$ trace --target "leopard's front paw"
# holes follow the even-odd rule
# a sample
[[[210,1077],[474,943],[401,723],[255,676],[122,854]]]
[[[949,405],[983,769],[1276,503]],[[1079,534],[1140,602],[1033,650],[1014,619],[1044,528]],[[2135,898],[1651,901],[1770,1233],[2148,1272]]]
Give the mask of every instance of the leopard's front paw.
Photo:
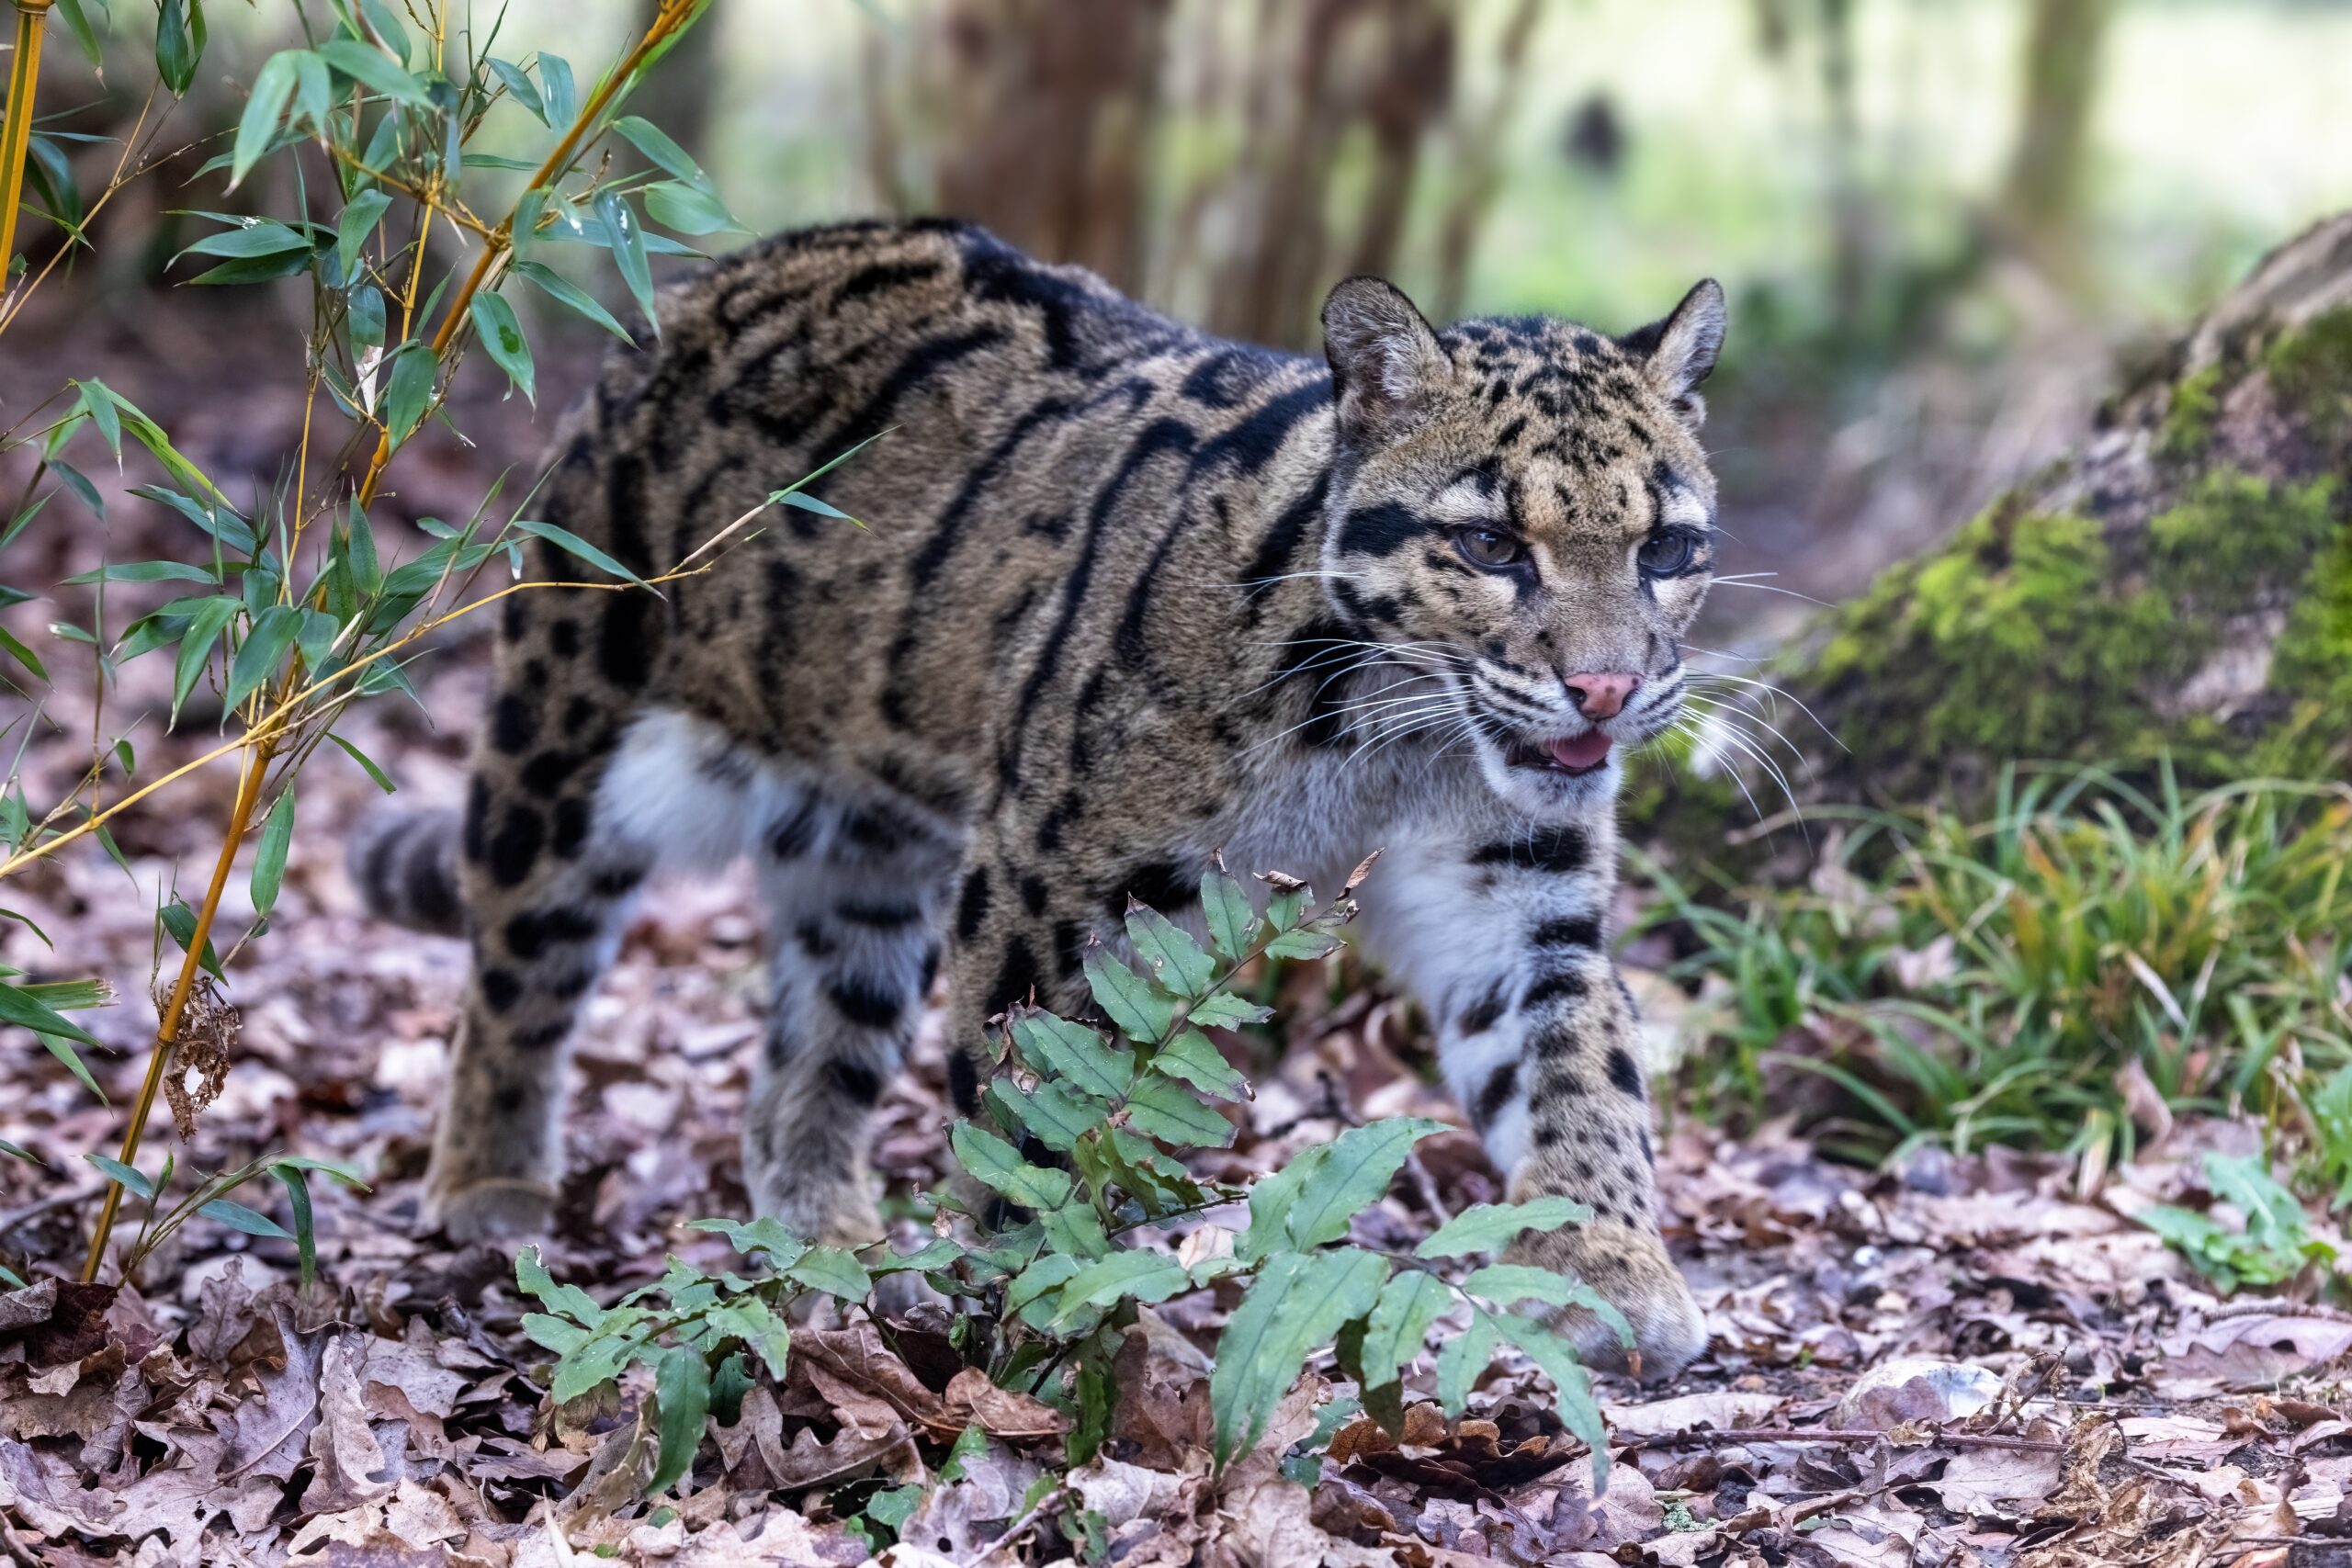
[[[521,1179],[492,1178],[446,1186],[436,1182],[429,1187],[424,1218],[428,1226],[438,1228],[459,1245],[544,1235],[551,1228],[560,1194],[548,1184]]]
[[[1705,1349],[1709,1337],[1702,1313],[1657,1235],[1609,1220],[1526,1236],[1508,1251],[1505,1261],[1545,1269],[1582,1280],[1622,1313],[1634,1330],[1634,1341],[1630,1352],[1613,1326],[1588,1308],[1559,1308],[1552,1325],[1572,1342],[1584,1364],[1600,1370],[1629,1372],[1647,1382],[1670,1378]]]

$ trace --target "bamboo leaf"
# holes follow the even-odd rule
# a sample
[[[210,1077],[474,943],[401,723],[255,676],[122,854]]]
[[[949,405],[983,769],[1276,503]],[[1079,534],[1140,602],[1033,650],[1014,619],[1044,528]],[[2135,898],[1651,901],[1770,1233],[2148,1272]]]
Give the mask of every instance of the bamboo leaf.
[[[530,348],[511,304],[496,292],[480,292],[473,299],[469,312],[476,330],[492,358],[530,401],[536,404],[534,367]]]
[[[508,62],[492,57],[486,62],[505,87],[511,96],[542,121],[542,125],[550,124],[546,106],[537,87],[522,69]]]
[[[295,91],[300,77],[300,55],[307,51],[288,51],[271,55],[256,74],[246,105],[241,116],[233,144],[229,188],[234,189],[269,146],[278,124]]]
[[[282,791],[271,808],[259,839],[250,881],[252,901],[256,916],[266,916],[274,906],[281,887],[295,817],[295,787],[289,782]]]
[[[76,383],[78,406],[88,413],[119,464],[121,458],[121,420],[113,394],[101,383],[94,379]]]
[[[341,737],[331,732],[328,738],[358,765],[384,794],[390,795],[397,792],[397,786],[376,762],[356,746]]]
[[[80,585],[105,582],[130,582],[189,581],[214,585],[220,581],[209,570],[188,563],[167,560],[151,560],[110,564],[62,580],[65,585]]]
[[[159,922],[185,953],[196,936],[198,916],[185,902],[175,899],[158,910]],[[208,934],[198,959],[199,966],[218,979],[224,978],[214,946]]]
[[[296,606],[275,604],[264,611],[234,655],[223,706],[232,712],[281,669],[301,626],[301,617]]]
[[[315,52],[334,70],[372,90],[392,97],[419,109],[431,110],[433,102],[424,85],[383,53],[355,38],[336,38],[318,47]]]
[[[709,188],[675,181],[662,181],[645,186],[642,193],[648,217],[676,232],[695,236],[721,232],[749,232]]]
[[[547,118],[551,125],[567,125],[577,117],[578,100],[572,71],[567,60],[560,56],[540,51],[537,62]]]
[[[356,193],[346,205],[337,223],[336,251],[341,276],[346,288],[359,280],[359,260],[366,243],[393,201],[390,196],[380,189],[371,188]]]
[[[570,554],[618,579],[643,586],[642,580],[605,552],[572,533],[555,525],[533,520],[515,519],[511,525],[517,530],[546,540]]]
[[[29,649],[4,627],[0,627],[0,651],[6,651],[38,680],[45,683],[50,678],[41,661]]]
[[[421,422],[431,400],[438,363],[430,347],[419,342],[403,344],[395,355],[384,403],[386,426],[395,447],[406,440]]]
[[[276,1221],[243,1204],[222,1198],[206,1202],[198,1208],[198,1213],[232,1229],[253,1235],[290,1240],[296,1237]]]
[[[707,175],[686,152],[651,122],[634,115],[621,117],[614,121],[611,128],[633,144],[664,172],[687,184],[708,188],[710,182]]]
[[[207,30],[200,0],[160,0],[153,57],[163,82],[175,97],[185,96],[205,48]]]
[[[174,263],[187,255],[204,255],[232,259],[247,259],[274,256],[288,253],[308,253],[313,246],[309,235],[273,220],[238,220],[237,226],[202,237],[173,256]]]
[[[314,1215],[305,1171],[283,1161],[271,1164],[271,1172],[287,1192],[297,1243],[300,1283],[307,1291],[315,1278],[316,1261]]]
[[[0,980],[0,1021],[26,1028],[38,1034],[50,1035],[93,1046],[99,1043],[94,1037],[57,1011],[28,988]]]
[[[87,1153],[83,1156],[86,1161],[129,1191],[141,1198],[152,1200],[157,1195],[155,1186],[150,1179],[131,1167],[110,1157],[94,1153]]]
[[[510,272],[524,277],[559,302],[621,340],[634,346],[634,336],[591,295],[543,265],[536,262],[517,261],[509,267]]]
[[[174,724],[194,685],[209,663],[214,649],[229,623],[244,609],[242,601],[224,594],[207,598],[192,614],[187,628],[182,634],[175,663],[171,718]]]
[[[632,210],[619,192],[607,186],[597,194],[594,206],[605,231],[605,241],[622,277],[657,338],[662,334],[655,310],[645,238]]]

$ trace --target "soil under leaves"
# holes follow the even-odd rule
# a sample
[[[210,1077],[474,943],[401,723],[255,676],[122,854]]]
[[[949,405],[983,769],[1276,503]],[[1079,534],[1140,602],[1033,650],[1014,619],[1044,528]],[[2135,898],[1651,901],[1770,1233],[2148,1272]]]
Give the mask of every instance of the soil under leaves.
[[[547,1354],[522,1337],[511,1254],[416,1234],[419,1184],[464,968],[459,944],[395,932],[361,918],[339,866],[341,831],[377,797],[356,768],[328,755],[302,779],[302,825],[272,930],[233,962],[226,995],[242,1014],[229,1073],[186,1144],[159,1115],[143,1160],[216,1169],[277,1149],[348,1163],[372,1190],[318,1187],[321,1287],[300,1291],[291,1247],[195,1222],[118,1292],[47,1277],[75,1263],[98,1183],[81,1155],[114,1145],[151,1024],[153,886],[206,863],[231,775],[205,777],[122,833],[137,888],[103,855],[65,856],[9,889],[57,949],[11,929],[3,955],[47,976],[102,966],[127,1000],[88,1019],[117,1053],[91,1060],[116,1105],[103,1108],[26,1032],[0,1036],[0,1129],[49,1163],[0,1162],[0,1250],[46,1266],[33,1288],[0,1297],[0,1547],[23,1562],[542,1564],[601,1559],[707,1564],[862,1562],[895,1518],[894,1563],[1012,1564],[1069,1558],[1087,1512],[1117,1563],[1443,1563],[2295,1564],[2352,1561],[2352,1405],[2343,1383],[2352,1318],[2285,1302],[2221,1302],[2128,1212],[2194,1190],[2197,1153],[2253,1145],[2250,1128],[2190,1122],[2086,1201],[2072,1167],[2032,1156],[1924,1153],[1883,1174],[1830,1164],[1783,1128],[1729,1142],[1684,1122],[1660,1145],[1668,1232],[1711,1317],[1711,1352],[1668,1386],[1603,1385],[1616,1443],[1605,1493],[1524,1362],[1498,1363],[1455,1425],[1438,1414],[1423,1363],[1399,1434],[1334,1404],[1353,1393],[1327,1365],[1292,1395],[1260,1447],[1218,1475],[1207,1464],[1206,1350],[1232,1302],[1212,1292],[1175,1299],[1129,1333],[1113,1440],[1040,1507],[1031,1486],[1065,1464],[1060,1416],[959,1362],[934,1305],[878,1325],[859,1315],[797,1332],[787,1381],[754,1389],[732,1426],[716,1423],[681,1497],[638,1500],[644,1450],[628,1398],[554,1416],[543,1397]],[[566,1207],[547,1262],[605,1301],[658,1276],[670,1252],[717,1269],[732,1255],[683,1221],[744,1211],[736,1145],[761,994],[758,913],[741,882],[660,889],[589,1005],[575,1056]],[[1303,967],[1291,976],[1287,1055],[1267,1063],[1232,1047],[1259,1087],[1218,1177],[1274,1168],[1295,1149],[1372,1115],[1459,1116],[1427,1079],[1428,1043],[1410,1010],[1374,988]],[[945,1176],[944,1045],[934,1019],[875,1126],[874,1163],[897,1193]],[[1501,1192],[1467,1132],[1430,1139],[1358,1239],[1405,1247],[1451,1213]],[[396,766],[411,798],[454,795],[463,745],[383,705],[355,716],[353,738]],[[472,710],[480,674],[461,652],[426,683],[442,718]],[[33,770],[58,775],[83,756],[71,721]],[[1645,987],[1660,1038],[1673,1030],[1671,994]]]

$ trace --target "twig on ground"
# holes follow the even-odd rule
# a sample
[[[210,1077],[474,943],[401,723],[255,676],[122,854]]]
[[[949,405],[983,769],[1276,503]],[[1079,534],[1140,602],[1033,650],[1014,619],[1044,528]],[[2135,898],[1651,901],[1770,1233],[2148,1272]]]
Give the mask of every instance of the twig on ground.
[[[1440,1226],[1448,1223],[1454,1217],[1444,1202],[1440,1189],[1417,1152],[1408,1154],[1407,1169],[1414,1183],[1415,1189],[1424,1206]]]
[[[58,1193],[0,1214],[0,1235],[6,1235],[27,1223],[61,1209],[70,1208],[102,1195],[105,1189],[101,1186],[79,1188]]]
[[[1051,1514],[1057,1513],[1066,1505],[1068,1493],[1057,1490],[1043,1499],[1001,1534],[988,1543],[966,1562],[964,1568],[977,1568],[1017,1540]]]
[[[2352,1314],[2319,1303],[2284,1301],[2256,1301],[2228,1303],[2202,1313],[2201,1316],[2208,1322],[2252,1316],[2295,1317],[2316,1319],[2352,1325]]]
[[[1684,1446],[1737,1446],[1752,1443],[1819,1443],[1863,1445],[1889,1438],[1890,1432],[1873,1428],[1736,1427],[1725,1429],[1693,1429],[1637,1438],[1618,1446],[1627,1450]],[[2066,1447],[2061,1441],[2021,1438],[1999,1434],[1934,1430],[1927,1441],[1953,1447],[2058,1453]]]

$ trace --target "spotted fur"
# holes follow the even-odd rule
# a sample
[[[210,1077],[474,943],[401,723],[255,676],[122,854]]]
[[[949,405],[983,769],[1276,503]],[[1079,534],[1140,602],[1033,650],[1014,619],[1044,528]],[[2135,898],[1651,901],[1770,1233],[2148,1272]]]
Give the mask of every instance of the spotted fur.
[[[1648,1371],[1676,1368],[1703,1343],[1699,1317],[1658,1237],[1634,1010],[1606,951],[1620,757],[1672,725],[1682,699],[1681,635],[1703,596],[1713,546],[1713,483],[1694,431],[1723,327],[1720,291],[1702,283],[1666,321],[1623,338],[1541,319],[1473,321],[1438,333],[1389,285],[1350,279],[1327,303],[1325,362],[1214,340],[1133,304],[1082,270],[1038,265],[970,226],[864,223],[787,235],[726,259],[664,295],[660,343],[616,355],[560,434],[542,513],[647,576],[672,567],[766,494],[871,435],[890,434],[814,487],[866,527],[785,509],[726,549],[716,570],[651,592],[544,589],[506,601],[492,700],[461,823],[411,818],[367,836],[355,865],[379,909],[445,929],[461,903],[475,961],[430,1188],[446,1224],[469,1234],[543,1224],[560,1168],[560,1063],[574,1014],[649,871],[752,860],[769,906],[772,1006],[745,1136],[746,1180],[759,1208],[810,1231],[873,1235],[860,1165],[864,1125],[944,962],[957,1042],[1016,999],[1082,1008],[1081,956],[1134,897],[1176,910],[1213,855],[1334,883],[1369,848],[1388,852],[1364,894],[1361,940],[1435,1019],[1443,1073],[1518,1195],[1562,1192],[1593,1206],[1596,1223],[1528,1241],[1521,1255],[1583,1277],[1634,1320]],[[1616,744],[1580,774],[1542,760],[1589,752],[1596,728]],[[1611,1337],[1579,1314],[1567,1325],[1603,1361]],[[539,547],[533,576],[573,578],[577,566]],[[955,1086],[968,1104],[978,1076],[959,1055]]]

